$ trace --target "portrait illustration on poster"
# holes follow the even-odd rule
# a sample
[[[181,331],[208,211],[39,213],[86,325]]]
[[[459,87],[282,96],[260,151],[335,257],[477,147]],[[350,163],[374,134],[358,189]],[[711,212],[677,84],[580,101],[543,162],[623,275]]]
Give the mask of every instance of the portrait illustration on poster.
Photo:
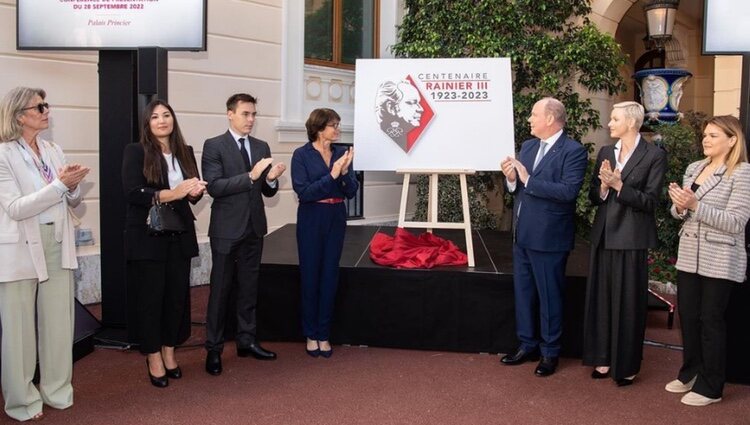
[[[379,84],[375,98],[375,116],[381,130],[407,154],[414,146],[434,116],[432,109],[415,84],[412,78],[409,74],[405,79],[398,81],[385,81]]]
[[[462,169],[480,171],[499,171],[499,158],[515,155],[513,122],[512,79],[510,58],[441,58],[436,59],[358,59],[356,66],[353,140],[358,153],[356,167],[370,171],[393,171],[409,169]]]

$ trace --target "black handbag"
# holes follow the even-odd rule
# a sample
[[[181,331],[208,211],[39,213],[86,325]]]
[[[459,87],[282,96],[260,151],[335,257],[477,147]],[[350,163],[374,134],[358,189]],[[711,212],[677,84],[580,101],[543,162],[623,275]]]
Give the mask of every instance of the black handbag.
[[[171,235],[183,233],[186,229],[182,220],[178,213],[170,203],[163,203],[158,200],[158,191],[154,194],[153,203],[149,211],[146,222],[147,226],[147,233],[152,236]]]

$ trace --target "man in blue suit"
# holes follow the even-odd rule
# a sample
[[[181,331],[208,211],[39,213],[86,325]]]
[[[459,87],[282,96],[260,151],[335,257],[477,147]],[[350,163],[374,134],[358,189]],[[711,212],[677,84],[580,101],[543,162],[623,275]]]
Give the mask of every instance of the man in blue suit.
[[[543,98],[534,105],[528,121],[533,138],[524,142],[517,159],[508,157],[501,164],[509,192],[514,194],[514,239],[513,256],[516,328],[520,346],[515,353],[504,356],[500,361],[507,366],[537,360],[541,351],[541,359],[535,370],[536,376],[548,376],[554,373],[558,364],[562,326],[563,297],[567,257],[574,244],[574,215],[577,196],[582,184],[587,164],[587,150],[578,142],[567,136],[564,130],[566,115],[564,105],[555,98]]]

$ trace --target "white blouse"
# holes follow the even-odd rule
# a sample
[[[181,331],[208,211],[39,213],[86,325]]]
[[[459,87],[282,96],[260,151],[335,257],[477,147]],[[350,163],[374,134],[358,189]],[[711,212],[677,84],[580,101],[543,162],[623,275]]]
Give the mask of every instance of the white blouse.
[[[163,154],[167,164],[168,168],[168,180],[170,189],[173,189],[182,182],[184,181],[182,171],[178,160],[174,158],[173,154]]]

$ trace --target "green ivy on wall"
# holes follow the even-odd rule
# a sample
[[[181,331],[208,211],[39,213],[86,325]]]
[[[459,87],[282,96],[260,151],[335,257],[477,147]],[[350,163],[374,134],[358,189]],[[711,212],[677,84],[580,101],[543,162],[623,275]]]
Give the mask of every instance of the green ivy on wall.
[[[527,120],[534,102],[545,96],[554,96],[566,105],[568,116],[567,132],[578,140],[589,131],[599,128],[600,117],[590,100],[580,95],[573,87],[581,87],[591,92],[603,92],[613,96],[625,89],[625,83],[619,71],[626,59],[619,46],[611,36],[598,30],[586,17],[591,12],[589,0],[406,0],[408,10],[399,29],[399,41],[391,48],[397,57],[420,58],[510,57],[513,74],[514,120],[516,150],[530,135]],[[496,217],[486,208],[487,192],[497,189],[498,173],[479,173],[469,179],[472,223],[475,228],[494,228],[497,222]],[[439,186],[440,196],[439,220],[444,221],[462,221],[462,213],[457,178],[441,177]],[[418,180],[417,220],[426,217],[427,178]]]

